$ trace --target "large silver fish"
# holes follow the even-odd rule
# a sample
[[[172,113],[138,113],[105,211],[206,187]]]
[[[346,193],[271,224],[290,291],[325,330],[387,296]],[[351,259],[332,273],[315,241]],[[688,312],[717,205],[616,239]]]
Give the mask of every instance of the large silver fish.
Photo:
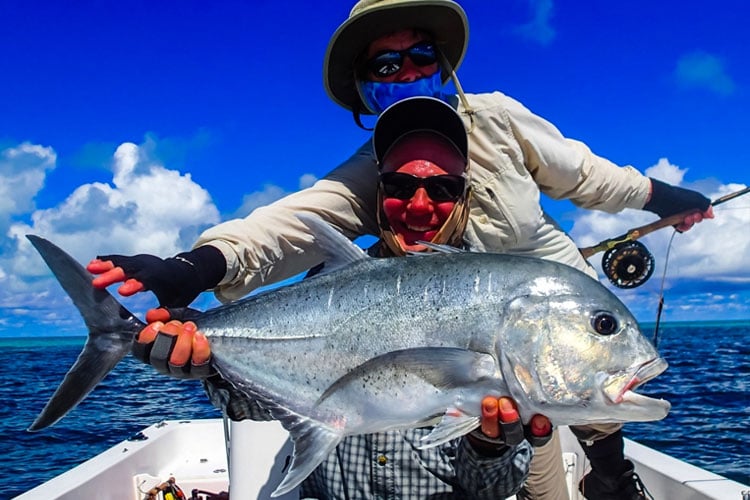
[[[274,494],[286,493],[300,483],[345,436],[438,424],[423,445],[434,446],[478,427],[481,399],[488,395],[511,395],[516,401],[524,423],[537,413],[545,415],[556,425],[658,420],[668,415],[670,403],[634,393],[634,388],[665,370],[667,365],[640,331],[636,321],[623,304],[599,282],[576,270],[558,263],[509,255],[447,252],[403,258],[371,259],[337,231],[317,219],[306,216],[303,220],[330,257],[324,274],[200,314],[195,323],[209,337],[216,370],[249,397],[263,402],[290,433],[296,447],[291,469]],[[145,326],[106,291],[92,288],[90,273],[63,251],[43,238],[28,236],[81,312],[90,334],[81,355],[29,430],[39,430],[58,421],[71,409],[129,352],[135,334]]]

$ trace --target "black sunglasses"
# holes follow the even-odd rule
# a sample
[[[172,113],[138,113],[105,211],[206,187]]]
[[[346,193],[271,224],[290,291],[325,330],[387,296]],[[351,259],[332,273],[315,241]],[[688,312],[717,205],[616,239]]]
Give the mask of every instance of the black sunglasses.
[[[456,201],[465,194],[466,178],[456,175],[437,175],[424,178],[397,172],[380,173],[380,183],[385,197],[407,200],[413,197],[419,187],[424,187],[427,193],[432,200],[439,202]]]
[[[420,67],[427,66],[434,64],[437,60],[436,48],[432,42],[419,42],[406,49],[400,51],[394,50],[383,51],[375,55],[367,61],[366,65],[368,70],[378,77],[385,77],[390,76],[396,73],[401,69],[405,56],[408,56],[414,64]]]

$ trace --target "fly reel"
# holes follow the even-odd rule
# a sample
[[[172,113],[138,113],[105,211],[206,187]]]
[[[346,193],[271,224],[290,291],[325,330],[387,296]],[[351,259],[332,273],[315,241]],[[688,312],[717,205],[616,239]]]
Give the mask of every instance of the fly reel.
[[[612,284],[620,288],[628,289],[638,287],[647,281],[653,273],[655,261],[653,256],[643,244],[634,240],[629,242],[620,244],[606,251],[602,259],[602,267],[605,274]]]

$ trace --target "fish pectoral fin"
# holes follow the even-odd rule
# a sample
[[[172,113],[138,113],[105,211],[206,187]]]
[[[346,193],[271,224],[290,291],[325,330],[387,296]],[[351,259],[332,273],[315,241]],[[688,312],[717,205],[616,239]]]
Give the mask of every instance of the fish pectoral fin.
[[[295,216],[310,229],[315,239],[316,244],[322,249],[326,256],[324,268],[317,274],[319,276],[339,270],[359,261],[366,260],[370,258],[362,249],[353,243],[345,236],[329,224],[319,217],[306,213],[300,213]]]
[[[343,438],[342,433],[315,420],[290,412],[283,416],[279,415],[277,407],[275,416],[280,420],[283,427],[289,432],[294,445],[294,451],[290,468],[287,474],[271,496],[275,497],[285,494],[292,490],[305,480],[312,472],[333,450]]]
[[[333,394],[346,387],[369,376],[390,372],[395,373],[402,372],[417,376],[439,389],[448,389],[476,384],[480,380],[496,377],[498,373],[497,364],[491,355],[461,348],[449,347],[420,347],[393,351],[372,358],[353,369],[330,385],[317,401],[318,405]]]
[[[469,415],[456,408],[449,408],[439,423],[428,435],[423,437],[418,449],[423,449],[437,446],[451,440],[464,435],[473,430],[479,426],[480,420],[478,416]]]

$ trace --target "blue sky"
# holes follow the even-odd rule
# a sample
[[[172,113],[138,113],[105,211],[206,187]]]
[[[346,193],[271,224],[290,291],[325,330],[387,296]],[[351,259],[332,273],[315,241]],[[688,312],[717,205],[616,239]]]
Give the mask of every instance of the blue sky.
[[[188,249],[199,231],[211,224],[238,216],[312,182],[342,161],[370,136],[355,126],[349,114],[329,100],[322,86],[322,60],[329,37],[348,14],[352,0],[317,2],[256,0],[203,2],[41,2],[0,2],[0,306],[0,336],[83,332],[80,319],[23,236],[37,233],[59,244],[85,263],[97,254],[146,252],[166,256]],[[749,4],[741,0],[688,3],[672,1],[615,4],[595,1],[469,0],[462,2],[471,24],[469,51],[458,73],[466,92],[501,90],[555,124],[566,136],[586,142],[597,154],[671,182],[699,190],[713,198],[747,186],[750,67],[747,62]],[[750,195],[717,208],[716,219],[674,239],[666,275],[666,320],[750,318],[750,199]],[[614,215],[581,211],[569,203],[544,200],[545,207],[583,247],[655,219],[651,214],[635,211]],[[653,321],[670,230],[664,230],[644,239],[658,260],[654,278],[640,289],[616,292],[642,321]],[[156,304],[153,297],[144,295],[124,302],[139,313]],[[208,295],[198,305],[212,305]]]

